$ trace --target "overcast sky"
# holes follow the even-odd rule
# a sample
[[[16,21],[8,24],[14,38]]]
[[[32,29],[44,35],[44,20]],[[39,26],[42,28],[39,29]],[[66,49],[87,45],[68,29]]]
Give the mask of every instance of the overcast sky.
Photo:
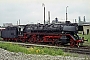
[[[73,23],[73,19],[77,19],[78,22],[78,16],[81,16],[82,21],[83,20],[83,16],[87,17],[85,18],[87,19],[85,20],[90,22],[90,1],[88,0],[0,0],[0,25],[2,25],[4,23],[10,23],[17,24],[17,22],[20,18],[21,22],[21,24],[37,23],[43,23],[43,10],[42,3],[44,3],[46,8],[46,20],[48,20],[48,11],[50,11],[51,19],[51,21],[55,19],[56,17],[60,20],[58,21],[65,21],[66,6],[68,6],[67,10],[68,14],[68,20],[72,21]]]

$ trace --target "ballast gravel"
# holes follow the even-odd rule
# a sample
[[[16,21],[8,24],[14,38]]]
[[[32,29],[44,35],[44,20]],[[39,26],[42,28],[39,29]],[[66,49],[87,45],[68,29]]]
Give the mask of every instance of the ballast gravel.
[[[31,54],[26,54],[19,52],[20,53],[10,52],[8,51],[0,48],[0,60],[89,60],[89,59],[84,57],[80,58],[81,57],[77,57],[63,56],[57,56],[43,55],[37,55],[33,54],[35,55]]]

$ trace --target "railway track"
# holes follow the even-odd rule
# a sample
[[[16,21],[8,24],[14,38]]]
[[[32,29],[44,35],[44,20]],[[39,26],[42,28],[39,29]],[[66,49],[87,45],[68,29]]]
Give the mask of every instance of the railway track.
[[[43,47],[52,48],[61,49],[66,52],[75,53],[81,54],[90,55],[90,46],[85,46],[77,48],[64,47],[55,46],[43,45],[34,44],[24,43],[16,42],[12,42],[0,41],[2,43],[9,43],[16,44],[27,47],[27,48],[32,46]]]

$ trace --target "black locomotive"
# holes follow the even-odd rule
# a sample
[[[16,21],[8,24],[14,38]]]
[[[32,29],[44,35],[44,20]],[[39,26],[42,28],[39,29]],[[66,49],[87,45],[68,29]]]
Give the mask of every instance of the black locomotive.
[[[64,22],[66,23],[52,24],[39,24],[41,23],[37,24],[28,24],[24,26],[23,25],[23,29],[19,26],[8,27],[4,30],[1,32],[1,36],[4,40],[15,41],[27,42],[34,43],[49,43],[57,45],[64,44],[68,44],[69,43],[71,47],[78,46],[80,45],[78,44],[83,42],[82,38],[81,40],[77,34],[78,32],[78,24],[76,23],[72,23],[69,21]]]

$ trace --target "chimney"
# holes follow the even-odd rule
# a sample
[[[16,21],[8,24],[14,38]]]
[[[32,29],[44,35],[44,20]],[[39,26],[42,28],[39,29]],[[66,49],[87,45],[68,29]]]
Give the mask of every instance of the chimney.
[[[18,22],[17,20],[17,24],[18,26]]]
[[[79,23],[81,23],[81,19],[79,15],[78,19],[79,17]]]
[[[75,23],[77,23],[76,19],[75,18]]]
[[[84,18],[83,22],[87,22],[85,20],[85,15]]]
[[[48,15],[49,25],[50,23],[50,11],[48,11]]]
[[[19,26],[20,24],[20,18],[19,20]]]
[[[58,23],[58,18],[56,16],[55,20],[55,23]]]

